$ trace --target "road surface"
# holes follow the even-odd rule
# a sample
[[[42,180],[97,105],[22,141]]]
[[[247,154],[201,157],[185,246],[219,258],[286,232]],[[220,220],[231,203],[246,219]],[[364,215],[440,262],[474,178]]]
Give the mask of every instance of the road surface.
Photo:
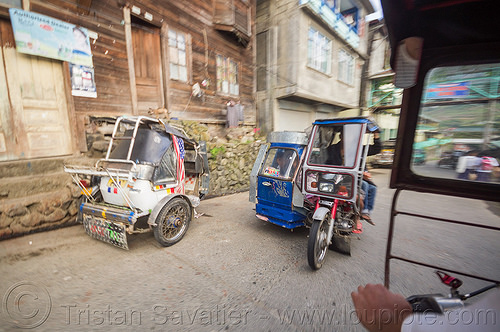
[[[373,174],[378,190],[373,218],[377,226],[364,224],[364,232],[352,241],[352,257],[329,251],[324,266],[318,271],[312,271],[307,264],[306,256],[308,229],[298,229],[293,232],[256,219],[253,204],[248,201],[248,192],[205,200],[196,211],[204,215],[193,221],[184,239],[172,247],[164,248],[157,245],[152,233],[129,236],[129,252],[88,237],[80,225],[0,242],[0,296],[2,300],[2,311],[0,315],[0,331],[10,331],[17,328],[35,327],[41,331],[135,331],[139,330],[164,331],[363,331],[355,315],[349,294],[359,285],[369,283],[383,283],[385,253],[390,209],[393,190],[388,188],[390,169],[375,169]],[[441,223],[401,218],[397,225],[394,249],[397,253],[432,263],[444,263],[454,269],[483,273],[492,278],[500,279],[498,234],[482,230],[458,229]],[[401,208],[448,218],[459,217],[466,221],[476,221],[498,225],[500,212],[498,204],[412,193],[402,193],[400,201]],[[415,268],[407,263],[391,263],[391,289],[407,296],[416,293],[447,292],[447,288],[439,283],[432,269]],[[465,279],[464,291],[469,291],[486,283]]]

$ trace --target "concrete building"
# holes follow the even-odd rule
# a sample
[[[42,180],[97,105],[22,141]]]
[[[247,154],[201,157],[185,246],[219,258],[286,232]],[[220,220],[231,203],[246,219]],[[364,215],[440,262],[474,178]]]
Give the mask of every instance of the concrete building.
[[[365,115],[373,116],[381,128],[381,140],[385,141],[396,138],[399,120],[399,115],[402,98],[402,89],[398,89],[393,85],[394,73],[390,66],[390,60],[391,52],[386,28],[383,19],[369,22],[368,34],[372,36],[371,39],[370,61],[368,71],[369,84],[367,84],[368,88],[365,92],[365,97],[367,101],[367,111]]]
[[[363,17],[373,12],[373,7],[368,0],[258,0],[257,4],[256,23],[257,64],[256,91],[257,121],[264,132],[276,130],[304,130],[316,119],[340,116],[342,111],[353,110],[352,115],[359,115],[359,101],[361,70],[367,56],[367,27]]]

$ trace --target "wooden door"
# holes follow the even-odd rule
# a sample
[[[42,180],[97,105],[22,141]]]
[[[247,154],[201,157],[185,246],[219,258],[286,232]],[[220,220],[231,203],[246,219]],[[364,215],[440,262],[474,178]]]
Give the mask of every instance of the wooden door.
[[[139,114],[145,114],[150,110],[154,110],[163,107],[164,103],[162,81],[161,57],[160,40],[160,31],[158,28],[147,26],[148,27],[137,24],[132,25],[132,37],[135,75],[138,107]]]
[[[6,75],[4,65],[3,49],[10,47],[10,48],[14,47],[13,41],[14,41],[11,27],[9,23],[3,20],[0,20],[0,42],[2,47],[0,51],[0,161],[7,160],[16,159],[17,152],[13,130],[14,127],[12,117],[12,113],[8,91]]]
[[[45,58],[18,53],[15,49],[10,24],[4,20],[0,21],[1,29],[3,67],[0,71],[0,77],[3,81],[0,85],[0,90],[8,92],[8,94],[2,93],[0,111],[2,115],[2,124],[0,129],[5,137],[5,152],[0,152],[0,160],[6,160],[23,159],[67,155],[72,153],[72,142],[69,124],[67,103],[65,91],[62,62]]]

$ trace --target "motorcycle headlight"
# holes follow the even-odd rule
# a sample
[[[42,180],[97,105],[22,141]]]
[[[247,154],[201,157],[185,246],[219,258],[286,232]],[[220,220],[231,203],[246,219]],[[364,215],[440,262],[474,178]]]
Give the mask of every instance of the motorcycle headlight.
[[[326,183],[324,182],[319,184],[319,191],[322,192],[326,192],[333,193],[334,191],[334,184],[332,183]]]

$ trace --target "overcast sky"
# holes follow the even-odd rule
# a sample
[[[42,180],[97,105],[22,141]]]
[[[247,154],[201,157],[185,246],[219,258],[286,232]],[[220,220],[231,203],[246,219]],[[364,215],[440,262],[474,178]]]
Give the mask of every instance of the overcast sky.
[[[370,21],[375,19],[379,19],[383,16],[381,7],[380,0],[370,0],[371,3],[375,11],[374,13],[369,15],[366,17],[366,21]]]

